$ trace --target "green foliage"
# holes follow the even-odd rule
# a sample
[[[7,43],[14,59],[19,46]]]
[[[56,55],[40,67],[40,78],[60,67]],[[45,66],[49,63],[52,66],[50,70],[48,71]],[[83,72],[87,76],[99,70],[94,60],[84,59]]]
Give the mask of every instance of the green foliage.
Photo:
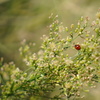
[[[47,27],[49,23],[48,17],[51,12],[56,13],[54,14],[59,14],[59,18],[63,21],[66,26],[68,26],[72,23],[76,23],[76,20],[80,18],[79,17],[83,15],[87,16],[91,16],[91,18],[94,18],[93,13],[96,13],[97,10],[100,5],[99,6],[100,1],[98,0],[49,0],[47,5],[47,0],[41,0],[43,1],[37,0],[0,0],[0,57],[6,58],[4,60],[4,62],[14,61],[15,62],[17,66],[21,66],[21,70],[23,65],[20,58],[19,57],[18,52],[17,52],[20,45],[19,46],[21,40],[25,39],[28,41],[32,41],[38,44],[36,46],[36,50],[38,50],[38,48],[41,42],[39,39],[39,37],[43,36],[41,35],[45,33],[49,34],[48,33],[46,29],[46,25]]]
[[[4,100],[25,100],[30,99],[37,97],[43,97],[47,99],[61,100],[63,99],[65,100],[81,98],[84,96],[80,93],[83,91],[85,92],[89,91],[87,86],[91,87],[95,87],[95,83],[99,83],[100,81],[100,21],[99,17],[94,21],[92,23],[90,22],[88,17],[84,18],[85,17],[81,17],[76,26],[75,28],[73,23],[70,28],[64,27],[62,23],[60,23],[57,19],[58,16],[52,17],[52,14],[50,17],[53,21],[53,22],[50,26],[50,32],[48,37],[44,35],[42,38],[43,40],[43,44],[42,42],[41,49],[37,52],[39,53],[33,53],[31,49],[31,48],[35,48],[32,43],[28,45],[25,44],[25,41],[22,42],[22,47],[18,50],[20,50],[20,54],[23,56],[23,60],[28,67],[29,67],[26,71],[22,71],[18,68],[15,68],[15,65],[11,63],[9,64],[2,64],[2,62],[0,66],[1,68],[1,86],[2,84],[1,91],[1,99]],[[57,88],[60,89],[58,93],[51,96],[47,96],[48,93],[52,93],[56,87]],[[80,45],[81,49],[79,50],[75,49],[74,46],[76,44]],[[79,38],[83,41],[80,43],[75,41]],[[68,49],[69,51],[74,52],[71,56],[68,52]],[[62,34],[66,34],[66,37],[62,37],[61,33]],[[100,12],[98,12],[98,16],[99,14]]]

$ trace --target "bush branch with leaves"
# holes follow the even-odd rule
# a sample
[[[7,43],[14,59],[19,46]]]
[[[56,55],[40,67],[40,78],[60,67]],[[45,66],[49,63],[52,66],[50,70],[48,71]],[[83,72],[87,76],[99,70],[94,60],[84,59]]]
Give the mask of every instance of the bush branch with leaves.
[[[45,35],[42,37],[43,41],[41,48],[37,53],[33,53],[31,49],[31,48],[35,48],[31,46],[33,45],[28,45],[23,42],[23,44],[21,48],[20,49],[20,53],[23,57],[23,60],[28,67],[27,71],[23,71],[18,68],[17,69],[13,63],[5,64],[0,63],[1,73],[0,71],[1,85],[0,95],[2,100],[23,100],[37,97],[41,97],[52,100],[60,100],[65,99],[63,100],[68,100],[72,98],[75,100],[75,99],[83,97],[82,92],[88,91],[88,87],[95,87],[95,84],[100,82],[100,12],[97,13],[97,18],[96,20],[91,22],[88,17],[84,18],[82,16],[75,27],[73,23],[69,28],[63,26],[63,24],[58,21],[58,16],[54,17],[50,16],[50,17],[53,21],[53,22],[50,26],[50,32],[49,36],[45,36]],[[57,93],[51,96],[47,94],[49,94],[53,92],[55,88],[59,89],[58,93]],[[77,41],[79,37],[82,41],[80,42],[75,42]],[[74,53],[71,55],[69,54],[69,50]],[[62,34],[67,34],[63,38]]]

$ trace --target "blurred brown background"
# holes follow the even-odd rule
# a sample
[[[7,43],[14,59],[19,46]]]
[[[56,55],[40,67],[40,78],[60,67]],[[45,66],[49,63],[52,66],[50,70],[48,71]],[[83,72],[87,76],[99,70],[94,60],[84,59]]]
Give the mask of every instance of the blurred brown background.
[[[3,57],[5,62],[7,62],[14,61],[16,65],[22,69],[26,68],[24,67],[20,56],[19,53],[20,42],[24,39],[26,39],[28,43],[29,42],[34,42],[36,43],[36,47],[34,49],[35,53],[38,50],[41,43],[40,37],[44,34],[48,35],[49,34],[47,26],[50,24],[49,18],[48,18],[51,13],[54,13],[54,15],[59,15],[59,20],[63,22],[64,24],[64,25],[68,26],[73,23],[73,24],[77,23],[77,21],[80,17],[81,16],[88,16],[92,19],[96,18],[95,17],[95,15],[100,6],[100,0],[0,0],[0,57]],[[89,93],[85,100],[100,100],[100,96],[98,91],[97,89],[96,92]],[[88,97],[89,95],[89,99]],[[96,95],[97,94],[99,95]]]

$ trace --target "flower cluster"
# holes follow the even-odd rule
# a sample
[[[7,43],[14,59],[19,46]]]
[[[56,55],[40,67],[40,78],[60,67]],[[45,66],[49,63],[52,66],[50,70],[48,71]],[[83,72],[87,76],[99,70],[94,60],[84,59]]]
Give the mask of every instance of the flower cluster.
[[[85,17],[87,18],[81,17],[76,26],[76,28],[74,24],[72,24],[69,29],[68,27],[64,27],[62,23],[60,23],[57,19],[58,16],[49,18],[53,19],[53,23],[50,26],[50,33],[48,37],[44,35],[42,38],[43,40],[43,44],[42,42],[41,48],[37,53],[33,53],[30,49],[30,45],[25,45],[25,43],[22,44],[24,45],[20,48],[20,52],[23,57],[23,60],[25,63],[29,68],[25,71],[21,71],[20,69],[16,68],[12,68],[13,64],[7,65],[1,65],[2,73],[1,71],[2,77],[4,77],[3,73],[4,67],[5,69],[8,65],[10,67],[8,68],[10,72],[9,79],[4,83],[2,83],[2,92],[1,90],[2,97],[0,97],[4,100],[11,100],[11,99],[15,100],[20,99],[20,98],[25,99],[38,96],[50,99],[59,100],[63,99],[65,100],[69,99],[74,98],[74,99],[83,97],[84,96],[80,93],[83,91],[87,91],[88,86],[91,87],[95,87],[95,83],[96,83],[100,82],[100,24],[99,11],[97,14],[98,18],[94,21],[91,23],[89,17]],[[57,93],[52,96],[47,96],[48,92],[49,94],[53,92],[55,88],[59,89],[58,93]],[[73,52],[71,56],[69,51],[69,49],[72,53]],[[63,37],[62,34],[66,34],[67,35]],[[81,39],[81,42],[77,41]],[[76,44],[77,48],[75,46]]]

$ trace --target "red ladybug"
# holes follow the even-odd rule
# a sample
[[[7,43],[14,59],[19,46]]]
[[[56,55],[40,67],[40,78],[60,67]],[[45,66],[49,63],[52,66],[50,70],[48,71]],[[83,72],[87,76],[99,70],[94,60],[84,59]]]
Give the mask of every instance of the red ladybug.
[[[80,50],[81,48],[82,47],[78,44],[74,46],[76,50]]]

